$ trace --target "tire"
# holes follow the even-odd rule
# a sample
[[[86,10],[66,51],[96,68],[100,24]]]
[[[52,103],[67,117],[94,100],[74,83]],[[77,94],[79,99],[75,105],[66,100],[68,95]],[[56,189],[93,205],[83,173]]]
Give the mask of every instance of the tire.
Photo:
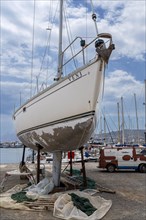
[[[111,173],[114,172],[115,172],[116,167],[114,167],[116,166],[112,164],[108,164],[107,167],[107,171]]]
[[[142,173],[146,173],[146,164],[141,164],[139,168],[139,171]]]

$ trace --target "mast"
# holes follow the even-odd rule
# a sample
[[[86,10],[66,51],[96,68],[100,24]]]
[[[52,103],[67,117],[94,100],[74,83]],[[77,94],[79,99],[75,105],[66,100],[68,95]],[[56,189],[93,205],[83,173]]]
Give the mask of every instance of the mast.
[[[145,104],[144,102],[145,106],[145,133],[144,131],[145,139],[145,145],[146,143],[146,78],[144,82],[145,82]]]
[[[122,115],[122,143],[123,145],[125,140],[124,127],[124,115],[123,102],[123,97],[121,97],[121,101]]]
[[[60,0],[60,9],[59,24],[59,45],[58,49],[59,47],[58,54],[58,70],[57,79],[55,80],[60,80],[62,73],[62,64],[63,60],[62,47],[62,37],[63,21],[63,0]]]
[[[121,143],[120,128],[120,116],[119,103],[117,103],[118,115],[118,143]]]
[[[102,115],[100,118],[100,137],[102,143],[102,138],[103,140],[102,135]]]
[[[104,114],[104,145],[106,145],[106,119]]]
[[[136,94],[134,93],[135,109],[136,113],[136,117],[137,131],[137,142],[139,145],[139,127],[138,120],[137,107]]]

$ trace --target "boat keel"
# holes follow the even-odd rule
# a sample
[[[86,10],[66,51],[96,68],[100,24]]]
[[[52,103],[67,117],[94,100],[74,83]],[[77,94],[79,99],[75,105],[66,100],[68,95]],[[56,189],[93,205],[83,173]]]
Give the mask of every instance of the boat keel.
[[[61,169],[62,155],[62,151],[57,151],[53,153],[53,175],[52,173],[53,177],[53,181],[55,186],[60,186],[60,181]]]

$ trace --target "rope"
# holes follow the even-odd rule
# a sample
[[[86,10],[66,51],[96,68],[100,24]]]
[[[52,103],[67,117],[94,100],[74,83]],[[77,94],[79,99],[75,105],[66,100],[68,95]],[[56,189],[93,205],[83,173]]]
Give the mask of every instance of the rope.
[[[4,184],[7,180],[9,175],[7,174],[5,174],[5,175],[1,182],[0,187],[0,193],[3,192],[5,184],[4,186]]]
[[[21,162],[19,165],[19,169],[21,173],[25,173],[23,172],[30,173],[31,172],[25,164],[25,162]]]
[[[31,173],[27,175],[27,179],[28,178],[30,183],[33,185],[34,184],[36,184],[36,182],[31,171],[29,169],[25,164],[25,162],[21,162],[19,165],[19,169],[21,173]]]

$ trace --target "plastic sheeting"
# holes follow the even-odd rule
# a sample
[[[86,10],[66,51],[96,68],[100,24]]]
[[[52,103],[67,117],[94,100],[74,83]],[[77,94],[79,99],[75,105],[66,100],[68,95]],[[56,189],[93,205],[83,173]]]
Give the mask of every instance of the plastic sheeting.
[[[32,193],[31,198],[34,198],[35,196],[39,198],[44,198],[48,199],[49,198],[55,201],[53,214],[54,216],[62,219],[71,220],[98,220],[102,218],[108,211],[112,205],[112,201],[110,200],[106,200],[102,198],[99,196],[91,196],[92,193],[92,195],[98,191],[93,190],[93,193],[91,189],[85,190],[90,192],[82,192],[75,190],[68,191],[68,193],[64,192],[57,193],[53,194],[42,194],[46,192],[45,188],[48,184],[47,180],[45,179],[44,181],[39,183],[39,187],[37,186],[37,185],[30,189],[33,191],[28,191]],[[26,186],[26,185],[18,185],[4,193],[0,194],[0,207],[13,209],[28,210],[33,210],[26,206],[22,203],[18,203],[15,201],[11,199],[11,195],[17,192],[21,192]],[[73,192],[78,195],[78,196],[88,198],[91,204],[97,209],[92,215],[88,216],[83,212],[75,207],[72,202],[71,197],[69,194]],[[51,182],[49,180],[49,191]],[[37,194],[38,187],[39,191]]]
[[[92,196],[87,193],[78,191],[76,192],[75,192],[78,196],[88,198],[91,204],[97,209],[93,214],[89,216],[85,214],[85,213],[78,209],[74,206],[70,195],[66,193],[62,195],[59,196],[54,205],[54,210],[53,215],[56,217],[67,220],[98,220],[102,218],[109,210],[111,208],[112,202],[111,200],[106,200],[103,198],[99,196]]]
[[[25,186],[26,196],[31,199],[38,199],[40,197],[44,196],[48,196],[48,193],[52,191],[54,187],[54,183],[53,183],[52,179],[45,178],[36,185],[31,185],[30,187],[26,188],[27,185],[25,183]],[[16,185],[16,186],[4,193],[0,194],[0,207],[5,208],[15,209],[26,210],[32,210],[30,209],[22,203],[18,203],[11,198],[11,195],[22,191],[23,188],[24,190],[24,185]]]
[[[26,195],[27,197],[32,199],[36,199],[41,195],[46,195],[51,192],[54,188],[54,184],[52,178],[51,179],[45,178],[44,179],[37,184],[38,185],[33,185],[28,188],[27,187],[27,191]]]

